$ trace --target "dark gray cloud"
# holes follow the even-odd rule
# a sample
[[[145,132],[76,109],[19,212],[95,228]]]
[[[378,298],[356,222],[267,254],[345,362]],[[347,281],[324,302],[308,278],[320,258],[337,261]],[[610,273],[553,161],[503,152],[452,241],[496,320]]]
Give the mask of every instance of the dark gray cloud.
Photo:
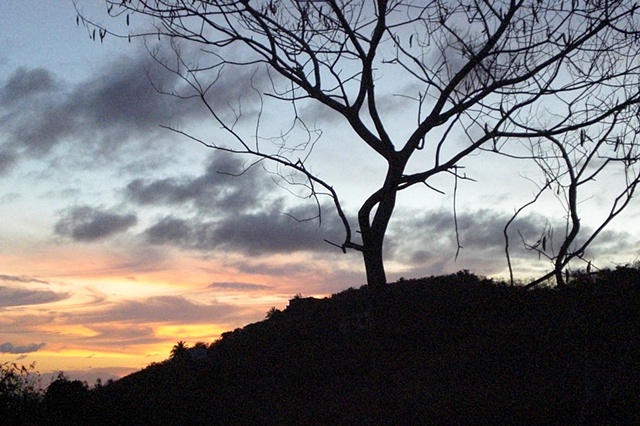
[[[50,303],[66,299],[71,296],[67,293],[58,293],[53,291],[43,290],[29,290],[0,286],[0,308],[5,307],[30,305],[34,305]]]
[[[188,87],[180,75],[170,71],[155,61],[146,49],[133,48],[129,55],[108,62],[93,76],[81,83],[69,83],[61,80],[46,69],[19,68],[0,84],[0,124],[6,136],[0,146],[0,174],[5,173],[24,156],[43,158],[59,146],[73,144],[72,160],[79,162],[88,158],[94,166],[100,160],[113,162],[115,153],[125,144],[139,146],[152,140],[156,142],[176,136],[159,126],[187,126],[192,123],[203,123],[211,117],[199,98],[188,98],[195,93],[186,91]],[[262,85],[269,79],[264,71],[253,74],[254,70],[245,68],[225,72],[211,90],[208,99],[222,117],[237,110],[241,104],[245,117],[253,117],[252,112],[259,103],[255,93],[237,82],[254,79],[255,84]],[[186,96],[171,96],[162,91]],[[167,56],[161,59],[170,63],[171,58]],[[216,77],[202,75],[203,80]]]
[[[460,233],[461,246],[481,250],[503,250],[505,243],[503,230],[511,216],[507,213],[489,209],[466,212],[458,216],[458,229]],[[522,246],[521,237],[530,243],[534,242],[539,238],[548,222],[547,218],[538,214],[529,214],[516,217],[509,228],[509,237],[511,241],[511,246]]]
[[[12,147],[13,162],[17,161],[18,152],[26,151],[31,155],[40,155],[48,153],[52,148],[71,134],[76,121],[74,116],[70,114],[64,106],[65,95],[63,91],[63,85],[57,82],[54,76],[48,70],[20,68],[14,72],[0,89],[0,122],[5,132],[7,142],[6,147]]]
[[[455,251],[457,246],[456,235],[456,226],[453,212],[449,210],[438,210],[421,213],[401,215],[391,232],[389,238],[393,254],[397,255],[406,250],[408,244],[413,244],[415,254],[417,258],[424,257],[429,252],[443,249]],[[493,252],[504,250],[505,240],[503,232],[504,228],[511,216],[505,212],[488,209],[482,209],[474,211],[457,212],[457,229],[461,246],[467,250],[479,250]],[[530,242],[535,242],[542,232],[547,222],[546,217],[536,214],[518,216],[509,228],[509,237],[512,241],[512,245],[517,246],[521,240],[520,235]],[[416,241],[421,241],[421,244],[416,245]]]
[[[150,227],[144,232],[146,240],[151,244],[158,245],[162,245],[166,244],[187,247],[191,246],[196,235],[197,229],[204,225],[197,223],[192,223],[187,220],[169,216],[162,219],[158,222]]]
[[[637,253],[639,247],[638,240],[633,233],[622,232],[617,232],[611,229],[603,231],[599,234],[594,243],[592,250],[605,253],[610,252],[617,252],[632,251],[634,248]]]
[[[0,177],[8,175],[11,170],[17,162],[17,157],[14,153],[7,150],[0,150]]]
[[[6,341],[5,343],[0,343],[0,353],[21,354],[29,353],[38,351],[46,345],[45,343],[33,343],[26,345],[15,345]]]
[[[55,233],[61,236],[68,237],[76,241],[90,242],[100,240],[125,231],[137,223],[137,216],[131,213],[123,214],[96,209],[88,206],[76,206],[64,212],[63,216],[56,224],[54,228]]]
[[[240,158],[228,155],[213,155],[211,161],[202,175],[193,177],[184,176],[154,180],[135,179],[126,186],[125,193],[128,199],[142,205],[159,205],[174,206],[186,203],[192,203],[200,210],[222,210],[235,211],[256,207],[260,201],[268,197],[266,184],[269,180],[265,173],[259,173],[263,170],[256,166],[245,171],[245,165]]]
[[[453,212],[446,210],[440,210],[414,214],[399,215],[390,231],[386,248],[387,258],[409,265],[413,269],[406,274],[433,274],[448,273],[456,268],[460,269],[465,268],[485,274],[493,274],[502,271],[507,265],[505,247],[504,227],[511,217],[508,213],[489,209],[459,212],[457,217],[459,241],[462,248],[456,261],[455,257],[457,246],[455,226]],[[510,254],[512,262],[526,264],[530,266],[530,262],[539,260],[537,252],[525,248],[523,241],[530,245],[535,244],[551,225],[553,232],[547,239],[547,253],[557,253],[564,234],[564,224],[560,222],[551,223],[547,217],[537,213],[519,215],[509,227],[509,240]],[[586,253],[586,258],[606,262],[610,256],[628,251],[638,244],[637,238],[628,233],[608,231],[601,234]],[[579,244],[594,231],[585,224],[577,240]],[[543,256],[540,260],[540,268],[550,266]]]
[[[179,77],[153,65],[153,61],[145,50],[134,57],[120,58],[108,64],[89,80],[73,86],[62,83],[47,70],[19,68],[0,86],[0,123],[5,131],[7,144],[20,154],[41,157],[51,152],[53,148],[65,142],[75,142],[74,155],[112,152],[124,143],[141,139],[148,140],[150,135],[162,131],[160,124],[174,125],[185,119],[196,119],[204,114],[203,108],[194,101],[181,101],[177,98],[160,94],[152,87],[151,80],[162,86],[178,85]]]
[[[252,255],[276,253],[291,253],[297,251],[324,251],[332,247],[323,240],[339,241],[340,235],[338,220],[331,221],[325,220],[320,227],[317,221],[299,221],[293,217],[308,218],[315,214],[313,207],[292,209],[288,211],[274,207],[272,210],[249,213],[234,213],[232,209],[226,215],[215,221],[208,221],[197,218],[183,219],[170,216],[163,218],[144,232],[144,236],[149,243],[173,245],[184,248],[204,251],[221,250],[229,250]]]
[[[272,287],[265,285],[261,284],[238,282],[214,282],[207,287],[213,289],[233,290],[248,291],[252,291],[267,290]]]
[[[399,212],[392,223],[385,246],[385,260],[400,263],[402,268],[388,274],[391,281],[401,276],[412,277],[445,274],[462,269],[468,269],[479,274],[490,275],[502,272],[507,265],[504,249],[505,245],[503,230],[510,216],[502,212],[487,209],[457,212],[459,242],[462,247],[456,259],[457,243],[453,212],[445,209],[422,212]],[[536,215],[519,217],[512,225],[509,232],[512,258],[531,260],[532,254],[525,251],[522,246],[518,231],[529,240],[543,229],[538,227],[540,221],[543,225],[545,221]]]
[[[0,89],[0,101],[4,104],[11,104],[20,103],[33,98],[40,94],[54,92],[61,89],[61,85],[54,76],[47,70],[42,68],[30,69],[20,67],[11,75]]]
[[[31,113],[28,112],[15,121],[12,136],[14,146],[23,148],[30,156],[40,157],[49,153],[59,143],[68,139],[72,136],[77,128],[75,121],[79,118],[68,114],[63,105],[58,105],[50,106],[46,104],[33,105]]]
[[[224,154],[216,153],[201,175],[187,177],[183,176],[153,180],[135,179],[127,185],[124,191],[126,199],[140,205],[176,208],[183,205],[194,206],[195,215],[184,217],[174,214],[164,216],[144,231],[143,236],[148,243],[158,245],[171,245],[187,249],[206,251],[221,249],[250,254],[289,253],[301,250],[326,250],[332,247],[323,240],[340,241],[343,237],[342,224],[330,207],[323,208],[322,227],[317,220],[307,220],[318,215],[317,206],[308,201],[303,205],[287,206],[279,194],[280,188],[272,183],[272,177],[259,166],[246,170],[241,158]]]
[[[123,130],[137,135],[141,132],[157,129],[160,124],[171,124],[181,117],[188,117],[196,112],[194,102],[180,102],[177,98],[163,95],[155,90],[152,84],[171,87],[178,84],[180,78],[173,73],[164,72],[161,67],[155,66],[151,58],[143,52],[136,57],[122,57],[111,63],[90,80],[74,88],[68,95],[64,108],[69,114],[82,117],[81,125],[108,132]]]
[[[327,215],[320,227],[316,220],[308,221],[299,221],[299,219],[310,218],[316,213],[315,206],[305,206],[286,210],[274,205],[270,210],[229,216],[219,223],[207,239],[202,241],[204,249],[210,245],[214,247],[220,244],[224,247],[251,254],[274,253],[289,253],[297,251],[319,251],[334,250],[325,240],[338,241],[342,238],[340,224],[334,216]]]

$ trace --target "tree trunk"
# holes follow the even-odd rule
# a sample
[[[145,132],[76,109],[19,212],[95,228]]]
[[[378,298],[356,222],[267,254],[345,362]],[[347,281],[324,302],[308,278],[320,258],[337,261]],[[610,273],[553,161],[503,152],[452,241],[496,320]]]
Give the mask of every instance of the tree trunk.
[[[402,172],[402,167],[397,167],[390,166],[384,186],[365,201],[359,212],[358,217],[362,239],[362,250],[368,284],[370,288],[383,288],[387,283],[383,257],[383,243],[388,226],[395,207],[397,192],[397,183]],[[375,207],[375,214],[371,215]]]
[[[379,241],[368,241],[368,244],[364,244],[363,256],[365,267],[367,283],[372,288],[379,288],[385,286],[387,283],[382,251],[382,238],[374,238],[371,240],[381,240]]]
[[[386,320],[387,309],[385,309],[386,301],[387,282],[383,258],[383,245],[384,235],[370,228],[368,234],[363,236],[363,258],[366,272],[368,289],[369,339],[369,369],[371,402],[375,412],[371,413],[371,422],[375,423],[374,418],[384,418],[388,402],[386,397],[389,386],[387,374],[388,368],[385,361],[385,357],[388,350],[386,336]]]

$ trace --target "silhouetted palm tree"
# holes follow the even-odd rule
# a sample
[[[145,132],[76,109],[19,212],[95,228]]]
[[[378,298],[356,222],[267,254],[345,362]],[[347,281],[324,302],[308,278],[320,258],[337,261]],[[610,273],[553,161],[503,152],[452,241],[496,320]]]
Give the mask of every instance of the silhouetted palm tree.
[[[184,341],[180,341],[175,345],[174,345],[170,353],[170,359],[185,359],[185,358],[188,353],[188,347]]]

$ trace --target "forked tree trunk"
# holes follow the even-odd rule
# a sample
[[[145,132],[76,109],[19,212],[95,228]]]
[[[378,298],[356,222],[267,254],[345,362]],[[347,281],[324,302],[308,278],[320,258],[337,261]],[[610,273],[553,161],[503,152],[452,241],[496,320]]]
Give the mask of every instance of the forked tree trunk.
[[[372,289],[378,289],[386,286],[387,282],[383,256],[383,243],[395,206],[397,194],[397,182],[402,173],[403,167],[390,165],[384,186],[370,197],[363,205],[359,212],[358,217],[362,239],[362,251],[368,286]],[[371,216],[374,209],[376,213]]]
[[[379,288],[385,286],[387,283],[382,251],[382,240],[377,244],[373,244],[365,245],[363,252],[363,256],[365,267],[367,282],[368,286],[372,288]]]

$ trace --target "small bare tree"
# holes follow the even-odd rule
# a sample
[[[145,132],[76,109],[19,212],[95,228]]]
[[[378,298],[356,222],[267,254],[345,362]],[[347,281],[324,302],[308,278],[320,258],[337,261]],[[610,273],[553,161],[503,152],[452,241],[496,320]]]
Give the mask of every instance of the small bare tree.
[[[607,225],[628,206],[640,181],[639,159],[640,155],[638,116],[639,108],[628,108],[612,113],[610,117],[596,125],[557,137],[549,135],[529,147],[532,154],[528,159],[534,161],[543,173],[545,180],[534,200],[529,205],[535,203],[543,192],[553,192],[565,211],[565,223],[559,234],[559,244],[554,244],[554,237],[559,233],[548,223],[536,242],[532,243],[523,240],[525,247],[550,260],[553,266],[551,271],[528,284],[530,288],[552,277],[560,288],[567,283],[562,273],[573,259],[581,259],[586,265],[586,273],[590,272],[592,262],[584,257],[586,250]],[[598,192],[600,203],[609,202],[609,211],[594,222],[596,226],[586,230],[581,224],[582,213],[581,204]],[[599,178],[607,179],[606,173],[616,175],[615,185],[606,187],[597,187],[586,192],[597,183]],[[514,219],[524,209],[518,209],[514,215]]]
[[[190,61],[178,48],[176,62],[161,61],[167,68],[179,74],[208,109],[213,119],[229,133],[231,140],[226,146],[179,131],[211,148],[255,156],[257,161],[271,161],[279,166],[279,173],[291,183],[305,185],[311,197],[329,196],[344,226],[345,238],[337,246],[362,252],[369,286],[378,288],[386,284],[382,244],[400,192],[419,184],[434,190],[433,178],[442,175],[468,179],[461,171],[468,156],[479,153],[506,155],[536,161],[548,178],[542,189],[554,189],[566,196],[569,228],[556,253],[549,255],[554,264],[552,274],[562,283],[562,271],[570,260],[581,255],[593,237],[575,246],[579,226],[577,190],[608,166],[619,163],[626,169],[626,185],[604,226],[627,205],[637,182],[637,173],[630,171],[637,157],[634,132],[638,127],[638,105],[640,101],[639,34],[636,3],[628,0],[431,0],[105,0],[109,14],[127,21],[141,15],[152,18],[155,28],[147,33],[116,34],[79,13],[79,18],[94,39],[112,35],[123,37],[164,37],[199,47],[197,60]],[[308,168],[307,158],[316,141],[314,130],[304,127],[308,140],[292,143],[291,133],[285,133],[278,142],[245,132],[238,123],[243,116],[238,108],[229,117],[216,108],[209,93],[222,73],[237,67],[265,66],[271,78],[264,84],[246,82],[263,99],[280,101],[291,107],[291,130],[305,125],[298,113],[300,106],[315,102],[336,113],[357,136],[353,143],[365,144],[385,162],[380,186],[367,197],[357,213],[357,227],[350,221],[334,188]],[[401,132],[394,127],[390,106],[398,102],[391,94],[403,96],[405,108],[412,108],[416,124],[404,123]],[[253,130],[260,131],[263,113],[257,113]],[[342,148],[347,162],[359,161],[349,157],[349,146]],[[530,247],[547,254],[546,247],[528,243]],[[515,147],[523,145],[531,149],[525,155]]]

